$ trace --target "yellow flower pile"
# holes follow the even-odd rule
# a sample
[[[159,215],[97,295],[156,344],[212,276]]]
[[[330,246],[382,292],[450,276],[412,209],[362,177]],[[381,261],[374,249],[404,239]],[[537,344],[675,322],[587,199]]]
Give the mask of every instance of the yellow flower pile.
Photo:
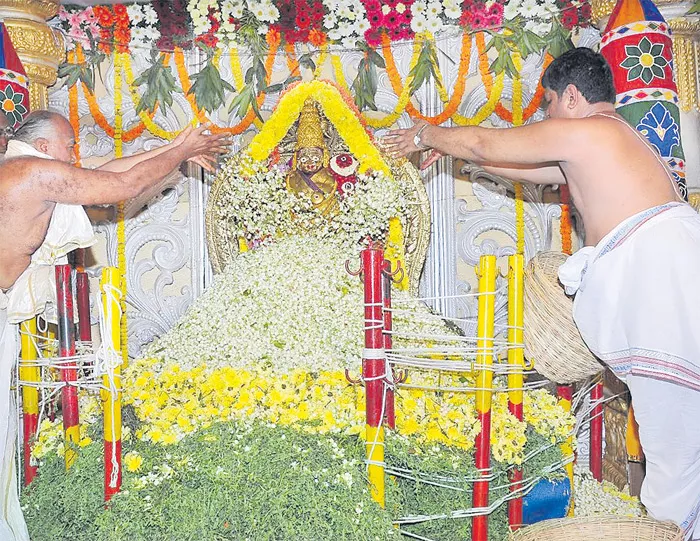
[[[295,425],[310,433],[340,433],[365,435],[365,399],[363,386],[350,384],[341,371],[322,371],[314,373],[297,369],[285,374],[266,369],[248,370],[225,368],[209,370],[204,365],[185,371],[177,365],[164,365],[155,359],[140,359],[130,365],[124,377],[125,404],[131,404],[144,424],[136,433],[137,438],[163,444],[172,444],[200,428],[205,428],[218,421],[239,420],[243,421],[258,420],[283,425]],[[407,388],[396,391],[396,424],[398,433],[411,437],[419,444],[441,443],[467,450],[473,448],[475,439],[481,429],[476,413],[473,394],[462,392],[442,393],[424,389]],[[501,463],[522,464],[526,424],[517,420],[508,410],[506,393],[494,395],[491,440],[493,457]],[[573,427],[573,418],[554,402],[550,402],[547,391],[526,391],[525,416],[537,431],[549,438],[563,438],[568,434],[563,427]],[[435,386],[436,377],[426,373],[414,373],[410,382],[423,386]],[[449,384],[442,375],[441,385]]]

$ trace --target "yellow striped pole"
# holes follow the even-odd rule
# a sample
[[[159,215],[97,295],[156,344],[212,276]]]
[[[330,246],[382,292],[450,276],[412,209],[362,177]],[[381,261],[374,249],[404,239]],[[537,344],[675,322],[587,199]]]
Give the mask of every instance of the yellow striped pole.
[[[36,317],[21,323],[21,357],[22,361],[19,368],[19,377],[22,382],[27,382],[22,387],[23,433],[24,481],[26,486],[35,478],[37,471],[37,467],[31,455],[32,445],[32,439],[37,432],[39,408],[39,395],[38,388],[30,384],[40,382],[40,370],[37,364],[38,354],[36,345],[37,325]]]
[[[521,253],[509,256],[508,263],[508,341],[509,345],[508,354],[508,362],[510,370],[508,377],[508,384],[509,410],[518,420],[523,421],[523,378],[524,362],[523,335],[523,318],[524,304],[523,287],[524,257]],[[522,496],[509,500],[508,507],[509,524],[512,530],[518,529],[522,524],[523,514],[523,505]],[[511,493],[522,489],[523,468],[515,468],[511,474]]]
[[[493,363],[493,348],[496,280],[497,272],[496,257],[492,255],[486,255],[480,257],[479,274],[479,289],[477,327],[477,348],[476,363],[479,370],[477,378],[476,407],[478,418],[481,424],[481,431],[475,441],[475,467],[482,471],[482,476],[487,476],[490,468],[490,454],[491,408],[493,372],[491,367]],[[489,507],[489,480],[474,482],[473,495],[473,507],[478,508]],[[473,516],[472,529],[472,541],[488,541],[488,514]]]
[[[103,387],[101,394],[103,408],[104,436],[105,485],[104,487],[105,501],[109,501],[113,495],[120,491],[122,474],[121,459],[121,433],[122,429],[121,408],[121,366],[117,365],[113,370],[112,379],[108,374],[103,375]],[[119,270],[113,267],[103,268],[100,284],[103,314],[107,335],[102,337],[108,351],[113,348],[120,360],[121,313],[120,306],[121,295]]]

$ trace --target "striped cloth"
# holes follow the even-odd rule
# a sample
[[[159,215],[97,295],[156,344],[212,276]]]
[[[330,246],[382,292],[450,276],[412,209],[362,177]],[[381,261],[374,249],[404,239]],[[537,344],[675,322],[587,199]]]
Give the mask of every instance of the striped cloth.
[[[587,346],[629,386],[647,464],[646,476],[640,499],[654,518],[674,521],[685,529],[687,539],[700,539],[700,527],[697,520],[700,509],[700,431],[696,422],[700,416],[700,279],[700,215],[686,203],[673,202],[643,211],[625,220],[595,246],[580,250],[560,268],[559,275],[569,294],[577,293],[574,302],[574,319]]]

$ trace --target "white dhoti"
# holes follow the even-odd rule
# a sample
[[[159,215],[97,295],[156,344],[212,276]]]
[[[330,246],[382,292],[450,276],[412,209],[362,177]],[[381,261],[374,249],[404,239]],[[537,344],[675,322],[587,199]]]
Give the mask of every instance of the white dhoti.
[[[700,378],[700,215],[687,204],[670,203],[641,212],[626,220],[593,247],[586,247],[575,254],[560,268],[559,275],[569,294],[575,293],[574,318],[584,340],[593,353],[609,366],[630,388],[642,446],[646,459],[646,474],[641,493],[641,501],[654,518],[676,522],[685,530],[687,539],[700,539]]]
[[[40,247],[32,256],[30,265],[7,292],[0,291],[0,541],[30,541],[20,506],[18,494],[15,455],[15,446],[17,435],[17,410],[11,388],[12,374],[17,365],[18,357],[18,324],[44,312],[55,306],[56,293],[54,265],[67,262],[66,254],[75,249],[91,246],[96,241],[90,221],[81,206],[57,204],[54,209],[45,239]],[[11,140],[5,157],[30,156],[52,159],[36,151],[31,145]]]

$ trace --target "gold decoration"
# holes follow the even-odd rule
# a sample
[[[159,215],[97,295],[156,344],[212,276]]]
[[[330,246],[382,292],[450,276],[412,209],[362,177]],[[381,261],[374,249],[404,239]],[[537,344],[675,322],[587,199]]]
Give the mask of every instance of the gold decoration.
[[[307,97],[300,115],[296,136],[297,137],[296,148],[297,151],[307,148],[312,148],[327,149],[325,142],[320,114],[313,99]]]
[[[700,212],[700,192],[689,193],[688,198],[689,203],[696,211]]]
[[[58,13],[60,2],[52,0],[0,0],[0,19],[3,19],[14,47],[24,67],[30,82],[29,89],[31,110],[44,109],[48,106],[48,87],[56,82],[58,65],[65,59],[65,48],[62,35],[44,22]]]
[[[698,103],[698,97],[697,74],[698,67],[694,53],[695,46],[691,40],[681,34],[674,33],[672,39],[676,83],[678,88],[679,100],[679,106],[682,111],[687,112],[693,109]]]
[[[43,22],[52,18],[58,13],[60,6],[60,2],[56,0],[0,0],[0,11],[3,17],[16,17],[34,20],[38,22]]]

